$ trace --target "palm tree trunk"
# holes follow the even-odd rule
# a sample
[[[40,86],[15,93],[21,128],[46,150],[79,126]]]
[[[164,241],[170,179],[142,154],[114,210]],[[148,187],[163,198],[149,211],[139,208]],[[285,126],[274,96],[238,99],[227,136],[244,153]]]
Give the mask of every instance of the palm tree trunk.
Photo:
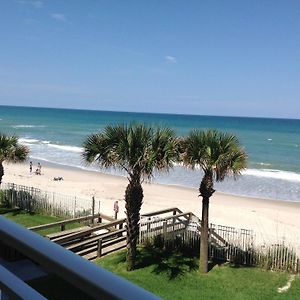
[[[126,189],[125,194],[125,199],[126,203],[125,205],[127,216],[126,220],[127,228],[127,254],[126,258],[127,264],[127,270],[130,271],[134,269],[136,262],[136,256],[137,242],[139,234],[139,227],[140,211],[142,203],[143,197],[143,192],[140,180],[140,176],[134,175],[129,179],[129,183]]]
[[[213,188],[213,177],[212,172],[206,172],[201,182],[199,190],[202,197],[202,215],[201,226],[200,249],[199,271],[202,273],[208,273],[208,243],[209,221],[209,200],[212,195],[215,191]]]
[[[209,228],[208,224],[209,210],[209,198],[203,198],[202,203],[202,210],[201,231],[200,248],[200,252],[199,271],[202,273],[207,273],[208,271],[208,232]]]
[[[2,161],[0,161],[0,184],[1,186],[3,175],[4,177],[4,169]]]

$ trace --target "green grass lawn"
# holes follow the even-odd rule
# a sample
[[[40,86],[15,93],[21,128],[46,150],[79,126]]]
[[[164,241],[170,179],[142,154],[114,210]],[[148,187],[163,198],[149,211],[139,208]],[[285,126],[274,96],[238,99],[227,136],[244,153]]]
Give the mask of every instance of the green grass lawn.
[[[277,291],[278,287],[286,285],[290,275],[285,273],[265,271],[258,268],[239,267],[226,264],[213,266],[208,274],[202,275],[198,273],[198,260],[179,251],[171,253],[154,247],[139,248],[137,270],[130,272],[126,271],[125,259],[126,251],[121,251],[104,257],[95,261],[95,263],[111,271],[148,290],[164,299],[220,299],[225,300],[246,299],[300,299],[300,277],[297,276],[291,287],[287,292],[280,294]],[[64,299],[64,292],[68,295],[72,294],[72,299],[87,299],[86,295],[83,295],[73,287],[68,285],[61,279],[55,276],[49,275],[49,276],[31,281],[30,284],[46,295],[51,299]],[[13,211],[5,209],[0,209],[0,213],[10,219],[26,227],[49,223],[61,220],[60,218],[36,214],[32,214],[21,211]],[[72,226],[80,226],[80,224],[76,224]],[[48,231],[43,233],[49,233],[54,231]]]
[[[140,252],[140,260],[138,268],[134,271],[130,272],[126,272],[125,257],[125,250],[117,253],[104,257],[95,261],[95,263],[129,280],[164,299],[220,299],[224,300],[243,299],[300,299],[300,278],[296,278],[288,292],[281,294],[277,293],[277,288],[285,285],[289,277],[289,274],[276,272],[265,271],[258,268],[236,267],[228,265],[215,265],[208,274],[200,275],[197,270],[199,264],[196,260],[185,258],[179,253],[170,255],[162,255],[156,259],[150,258],[148,254],[143,251]]]
[[[25,227],[30,227],[45,224],[51,223],[64,220],[62,218],[47,215],[32,213],[27,212],[22,210],[16,209],[0,208],[0,215],[2,215],[15,222]],[[60,231],[60,227],[58,226],[56,227],[38,231],[36,232],[40,234],[43,235],[58,232]],[[84,226],[83,223],[74,223],[66,225],[65,230],[75,228],[82,226]]]

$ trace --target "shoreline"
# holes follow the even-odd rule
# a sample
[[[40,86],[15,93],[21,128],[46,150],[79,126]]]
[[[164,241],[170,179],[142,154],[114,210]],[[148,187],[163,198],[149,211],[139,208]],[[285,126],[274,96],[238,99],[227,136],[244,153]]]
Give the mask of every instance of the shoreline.
[[[115,174],[116,175],[103,172],[99,169],[100,170],[87,169],[83,167],[67,165],[65,164],[54,162],[49,161],[44,159],[40,159],[32,158],[33,159],[28,159],[28,160],[25,164],[29,164],[29,161],[32,161],[36,166],[38,162],[42,162],[44,166],[50,167],[51,168],[64,169],[72,171],[76,171],[83,172],[99,174],[106,176],[111,176],[115,177],[126,178],[126,176],[119,175]],[[284,205],[287,203],[299,203],[300,206],[300,199],[299,201],[295,200],[286,200],[273,198],[255,197],[250,196],[246,195],[242,195],[231,193],[221,192],[217,190],[216,189],[216,193],[220,195],[230,196],[234,197],[251,199],[261,201],[269,201],[277,203],[279,202],[283,204]],[[151,180],[150,184],[158,185],[163,186],[167,186],[176,188],[177,187],[181,189],[196,190],[198,191],[198,187],[196,188],[191,187],[177,184],[153,182]],[[200,176],[199,179],[200,181]]]
[[[29,161],[22,164],[5,164],[4,168],[5,174],[3,178],[3,182],[9,182],[22,185],[35,187],[45,191],[55,192],[66,195],[74,196],[89,200],[93,195],[101,204],[101,212],[108,215],[113,216],[113,203],[118,199],[120,210],[118,217],[125,217],[125,204],[124,197],[125,189],[128,183],[127,178],[122,176],[106,174],[96,171],[82,169],[71,166],[65,166],[42,160],[31,159],[34,171],[39,160],[42,164],[42,175],[29,174]],[[209,220],[211,223],[240,228],[251,229],[268,239],[270,238],[280,240],[285,237],[287,241],[297,241],[300,236],[300,202],[254,198],[233,195],[217,192],[211,197],[209,215]],[[172,207],[177,207],[184,212],[192,212],[199,217],[201,217],[201,200],[198,196],[198,189],[194,188],[145,182],[143,183],[144,197],[141,213],[149,212]],[[63,181],[54,181],[53,178],[58,176],[63,177]]]

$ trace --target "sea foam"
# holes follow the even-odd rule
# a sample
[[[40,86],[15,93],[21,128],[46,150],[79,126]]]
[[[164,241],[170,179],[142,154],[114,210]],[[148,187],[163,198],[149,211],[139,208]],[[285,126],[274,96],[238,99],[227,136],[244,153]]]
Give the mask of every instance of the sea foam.
[[[11,127],[16,129],[19,128],[43,128],[46,126],[42,125],[32,125],[22,124],[20,125],[12,125]]]
[[[37,143],[40,141],[36,139],[26,138],[19,138],[19,142],[22,143],[28,144]]]
[[[260,177],[264,177],[269,178],[286,180],[291,181],[295,181],[300,182],[300,174],[292,172],[286,171],[277,170],[269,169],[248,169],[244,171],[243,170],[242,175],[246,175]]]
[[[83,150],[83,148],[81,147],[65,145],[49,144],[47,146],[52,148],[56,148],[64,151],[68,151],[72,152],[81,153]]]

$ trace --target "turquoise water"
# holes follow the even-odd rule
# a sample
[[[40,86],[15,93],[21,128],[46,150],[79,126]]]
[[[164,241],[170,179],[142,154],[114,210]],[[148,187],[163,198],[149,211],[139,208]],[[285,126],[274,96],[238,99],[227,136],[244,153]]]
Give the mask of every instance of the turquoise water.
[[[1,132],[18,135],[23,143],[30,147],[32,158],[83,168],[95,169],[95,167],[88,167],[83,164],[80,156],[82,142],[88,134],[99,131],[108,124],[124,123],[138,121],[154,125],[170,126],[180,135],[184,135],[193,128],[214,128],[236,134],[245,148],[249,156],[248,168],[242,177],[235,181],[231,179],[216,185],[217,190],[228,193],[258,197],[300,201],[300,120],[255,118],[181,115],[95,111],[80,110],[36,108],[0,106],[0,124]],[[201,177],[200,171],[190,171],[178,166],[167,175],[157,175],[155,180],[162,183],[198,187]]]

